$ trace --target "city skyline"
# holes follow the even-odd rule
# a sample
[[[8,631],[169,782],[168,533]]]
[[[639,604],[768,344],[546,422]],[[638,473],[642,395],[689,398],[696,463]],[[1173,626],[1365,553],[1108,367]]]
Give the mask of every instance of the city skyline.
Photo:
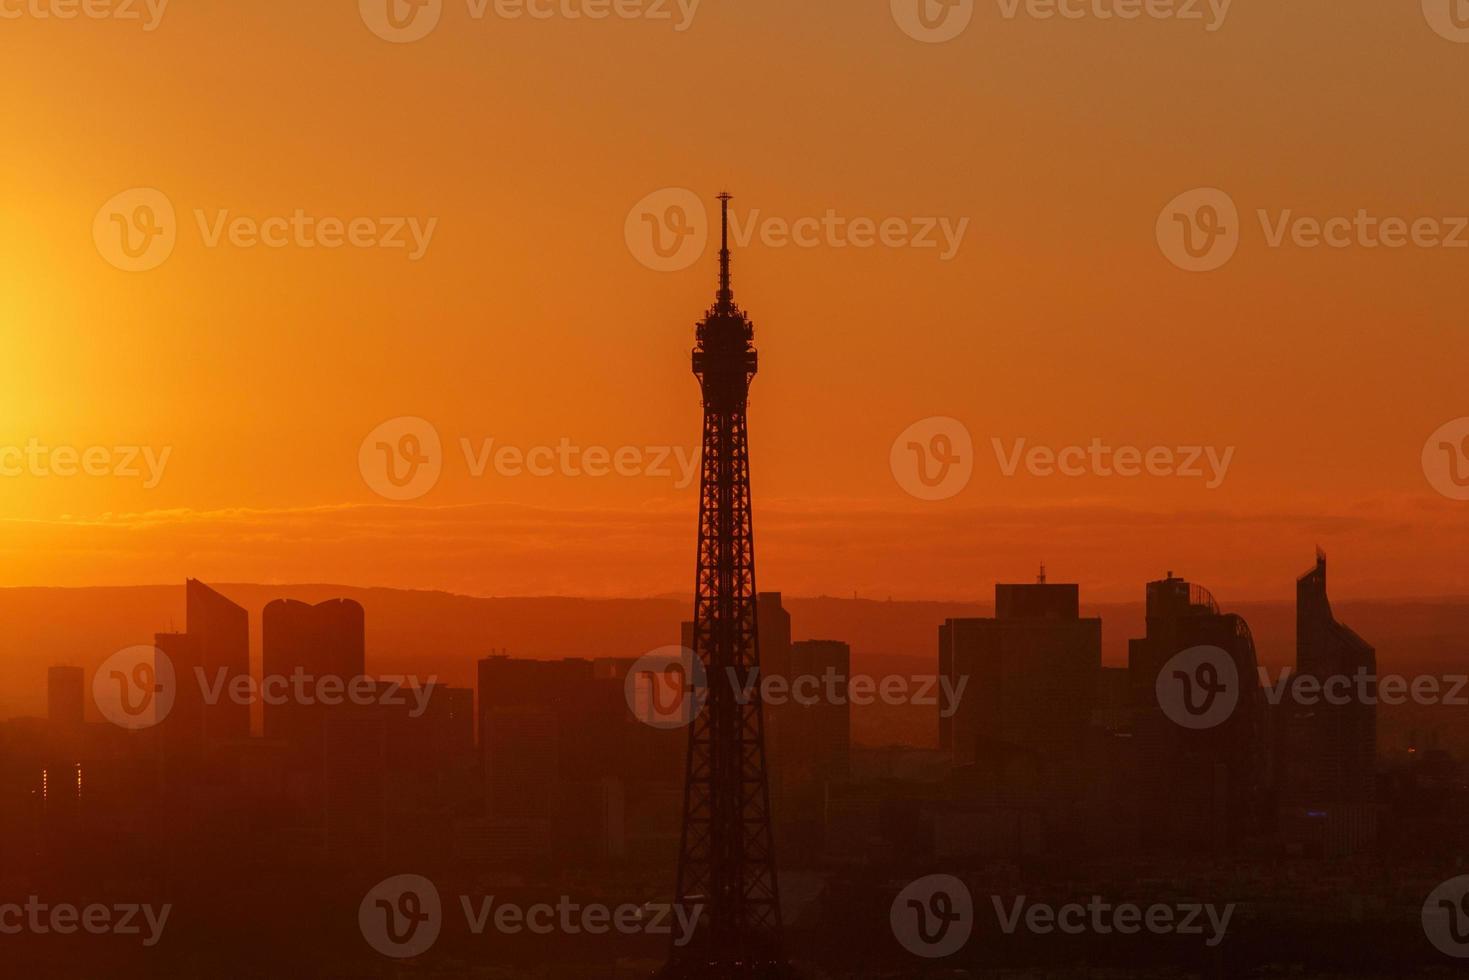
[[[356,0],[288,5],[127,0],[0,0],[1,123],[0,340],[0,964],[36,980],[1030,980],[1400,980],[1469,974],[1469,411],[1462,384],[1469,183],[1456,98],[1469,54],[1469,0],[1247,4],[1217,0]]]

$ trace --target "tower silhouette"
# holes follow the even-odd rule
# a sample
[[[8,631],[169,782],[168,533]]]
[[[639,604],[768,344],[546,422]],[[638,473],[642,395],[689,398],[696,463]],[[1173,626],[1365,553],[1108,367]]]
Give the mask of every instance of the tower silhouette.
[[[758,368],[751,322],[735,303],[731,286],[727,193],[720,195],[722,221],[719,289],[715,304],[697,326],[691,366],[701,385],[704,415],[693,647],[706,679],[703,703],[691,720],[676,900],[687,907],[703,907],[693,936],[684,946],[674,946],[663,977],[744,978],[785,976],[780,907],[771,825],[761,698],[740,696],[760,673],[755,570],[750,497],[746,411],[749,385]]]

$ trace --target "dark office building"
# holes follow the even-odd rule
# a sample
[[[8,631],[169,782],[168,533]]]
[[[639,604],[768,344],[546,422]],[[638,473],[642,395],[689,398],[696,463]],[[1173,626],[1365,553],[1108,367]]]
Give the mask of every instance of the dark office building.
[[[310,682],[309,689],[314,692],[318,681],[326,677],[340,678],[344,685],[365,674],[365,616],[362,606],[353,600],[337,599],[313,605],[293,600],[275,600],[265,607],[262,618],[263,691],[295,690],[292,678],[301,673]],[[264,737],[289,741],[296,752],[317,754],[321,743],[323,706],[301,703],[292,694],[282,704],[264,703]]]
[[[949,619],[939,629],[939,670],[957,692],[965,684],[956,706],[940,705],[940,748],[951,755],[963,796],[974,796],[999,810],[1044,816],[1045,835],[1054,841],[1073,840],[1080,821],[1088,733],[1093,719],[1101,673],[1101,620],[1080,617],[1078,585],[1046,583],[1043,576],[1034,584],[997,584],[994,618]],[[941,714],[944,707],[953,709],[950,718]]]
[[[793,724],[788,705],[766,703],[763,707],[767,777],[773,810],[779,823],[783,812],[789,814],[792,807],[791,796],[801,777],[792,769],[793,757],[797,753]],[[789,679],[791,668],[792,636],[792,618],[783,606],[781,592],[762,592],[757,595],[756,603],[759,631],[759,658],[762,687],[768,678]]]
[[[1260,686],[1254,639],[1243,617],[1223,613],[1207,590],[1171,575],[1146,585],[1146,637],[1129,641],[1129,682],[1134,708],[1140,813],[1139,843],[1146,849],[1203,855],[1228,853],[1267,827],[1269,780],[1265,702]],[[1202,647],[1216,648],[1231,660],[1238,688],[1226,697],[1238,699],[1224,721],[1201,728],[1184,727],[1159,704],[1159,674],[1176,655]],[[1168,678],[1167,683],[1185,684],[1185,678]]]
[[[72,739],[80,735],[84,725],[85,705],[84,671],[81,667],[65,666],[54,666],[47,669],[48,723],[52,736],[57,738]]]
[[[597,723],[611,708],[622,704],[621,688],[597,679],[592,660],[577,659],[542,661],[496,656],[479,661],[479,724],[486,810],[502,856],[512,861],[547,858],[558,835],[557,818],[576,815],[558,804],[575,796],[577,788],[602,775],[594,771],[613,747]]]
[[[762,673],[769,676],[787,676],[791,668],[792,642],[792,620],[789,612],[783,608],[781,592],[762,592],[757,595],[757,611],[760,639],[760,664]]]
[[[155,663],[155,676],[159,678],[174,677],[174,694],[171,710],[157,723],[165,753],[169,757],[204,754],[206,740],[205,713],[206,705],[205,691],[197,676],[203,664],[199,637],[187,632],[155,634],[154,648],[160,656]],[[150,710],[154,710],[159,703],[158,699],[152,699]],[[220,694],[228,693],[225,687]]]
[[[780,684],[773,688],[781,694],[766,706],[767,716],[777,719],[772,731],[779,733],[767,755],[771,770],[780,775],[779,793],[773,804],[778,847],[796,860],[820,853],[826,844],[829,796],[834,783],[851,775],[850,646],[841,641],[807,640],[788,644],[789,658]]]
[[[437,758],[449,763],[468,757],[472,760],[475,748],[474,731],[474,691],[470,688],[459,688],[436,684],[430,686],[421,722],[428,750]]]
[[[199,736],[212,742],[248,738],[250,731],[250,707],[247,699],[236,700],[227,695],[237,678],[250,678],[248,616],[245,610],[201,582],[191,579],[186,582],[186,632],[182,634],[158,634],[156,645],[172,658],[178,688],[175,715],[182,707],[191,732],[197,720]],[[221,693],[210,703],[205,703],[205,688]]]
[[[347,711],[327,716],[323,727],[325,841],[328,860],[339,865],[370,864],[383,856],[387,815],[386,754],[387,727],[380,713]]]
[[[1323,685],[1333,682],[1348,696],[1318,697],[1308,706],[1284,700],[1284,760],[1281,787],[1281,829],[1286,841],[1314,854],[1333,857],[1347,856],[1366,850],[1375,842],[1377,818],[1375,802],[1376,740],[1375,682],[1377,667],[1374,648],[1333,616],[1327,593],[1327,557],[1318,551],[1316,565],[1298,579],[1296,615],[1297,645],[1296,676],[1313,678]]]
[[[802,640],[790,645],[790,675],[792,679],[811,678],[796,689],[802,700],[808,700],[813,690],[817,696],[814,704],[803,704],[792,697],[791,708],[801,769],[820,780],[844,778],[850,774],[851,728],[851,708],[848,685],[851,674],[851,649],[846,642],[826,640]]]

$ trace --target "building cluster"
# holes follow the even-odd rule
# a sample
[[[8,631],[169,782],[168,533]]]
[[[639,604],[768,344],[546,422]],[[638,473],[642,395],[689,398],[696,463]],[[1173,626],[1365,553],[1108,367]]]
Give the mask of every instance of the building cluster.
[[[88,719],[92,680],[78,666],[50,668],[47,722],[0,726],[0,846],[9,865],[78,861],[104,853],[175,864],[222,851],[243,862],[279,854],[306,868],[357,865],[515,869],[634,866],[663,874],[679,849],[688,729],[648,724],[639,714],[639,659],[524,659],[497,652],[478,661],[477,688],[408,688],[368,676],[363,607],[349,600],[271,602],[261,616],[262,677],[333,679],[372,693],[349,702],[212,696],[251,679],[247,612],[201,582],[188,582],[186,630],[154,638],[177,677],[171,710],[159,724],[134,730]],[[937,676],[960,697],[937,708],[937,747],[852,745],[851,648],[841,641],[796,640],[779,592],[758,595],[762,674],[782,692],[811,677],[816,698],[786,697],[764,703],[767,765],[777,852],[787,870],[942,861],[947,868],[1011,860],[1129,854],[1165,857],[1289,854],[1340,857],[1372,851],[1387,798],[1420,791],[1378,771],[1375,704],[1361,700],[1307,705],[1266,696],[1249,627],[1201,588],[1171,575],[1146,586],[1146,635],[1130,641],[1126,666],[1103,666],[1100,619],[1082,616],[1078,586],[1045,582],[997,585],[993,617],[949,619],[938,627]],[[1298,581],[1296,673],[1318,679],[1376,673],[1375,650],[1331,614],[1324,556]],[[1229,659],[1237,703],[1216,723],[1189,728],[1163,700],[1179,652],[1204,646]],[[1205,685],[1212,675],[1177,678]]]
[[[968,683],[953,718],[940,720],[940,744],[954,764],[932,807],[933,849],[952,858],[1135,853],[1202,857],[1276,852],[1341,857],[1370,851],[1376,837],[1376,705],[1368,698],[1329,704],[1267,698],[1252,633],[1242,617],[1222,611],[1208,591],[1171,574],[1146,586],[1146,635],[1129,641],[1127,666],[1102,665],[1100,620],[1080,616],[1078,586],[1044,582],[997,586],[994,618],[950,619],[939,630],[940,673]],[[1352,678],[1377,674],[1374,649],[1333,618],[1326,592],[1326,560],[1322,555],[1298,583],[1296,676]],[[1227,699],[1225,710],[1211,718],[1200,709],[1214,697]]]

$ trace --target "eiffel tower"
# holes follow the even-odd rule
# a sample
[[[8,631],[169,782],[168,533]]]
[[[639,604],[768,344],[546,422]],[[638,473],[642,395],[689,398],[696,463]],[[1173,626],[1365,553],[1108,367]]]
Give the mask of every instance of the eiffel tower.
[[[728,233],[730,194],[720,194],[722,222],[719,289],[716,302],[697,326],[692,365],[702,389],[704,421],[693,644],[704,673],[704,702],[691,722],[676,900],[687,908],[703,908],[692,938],[683,946],[675,945],[661,976],[670,980],[789,977],[783,954],[781,914],[771,825],[761,697],[740,697],[751,677],[758,678],[759,651],[746,415],[749,385],[758,368],[752,323],[733,301]]]

